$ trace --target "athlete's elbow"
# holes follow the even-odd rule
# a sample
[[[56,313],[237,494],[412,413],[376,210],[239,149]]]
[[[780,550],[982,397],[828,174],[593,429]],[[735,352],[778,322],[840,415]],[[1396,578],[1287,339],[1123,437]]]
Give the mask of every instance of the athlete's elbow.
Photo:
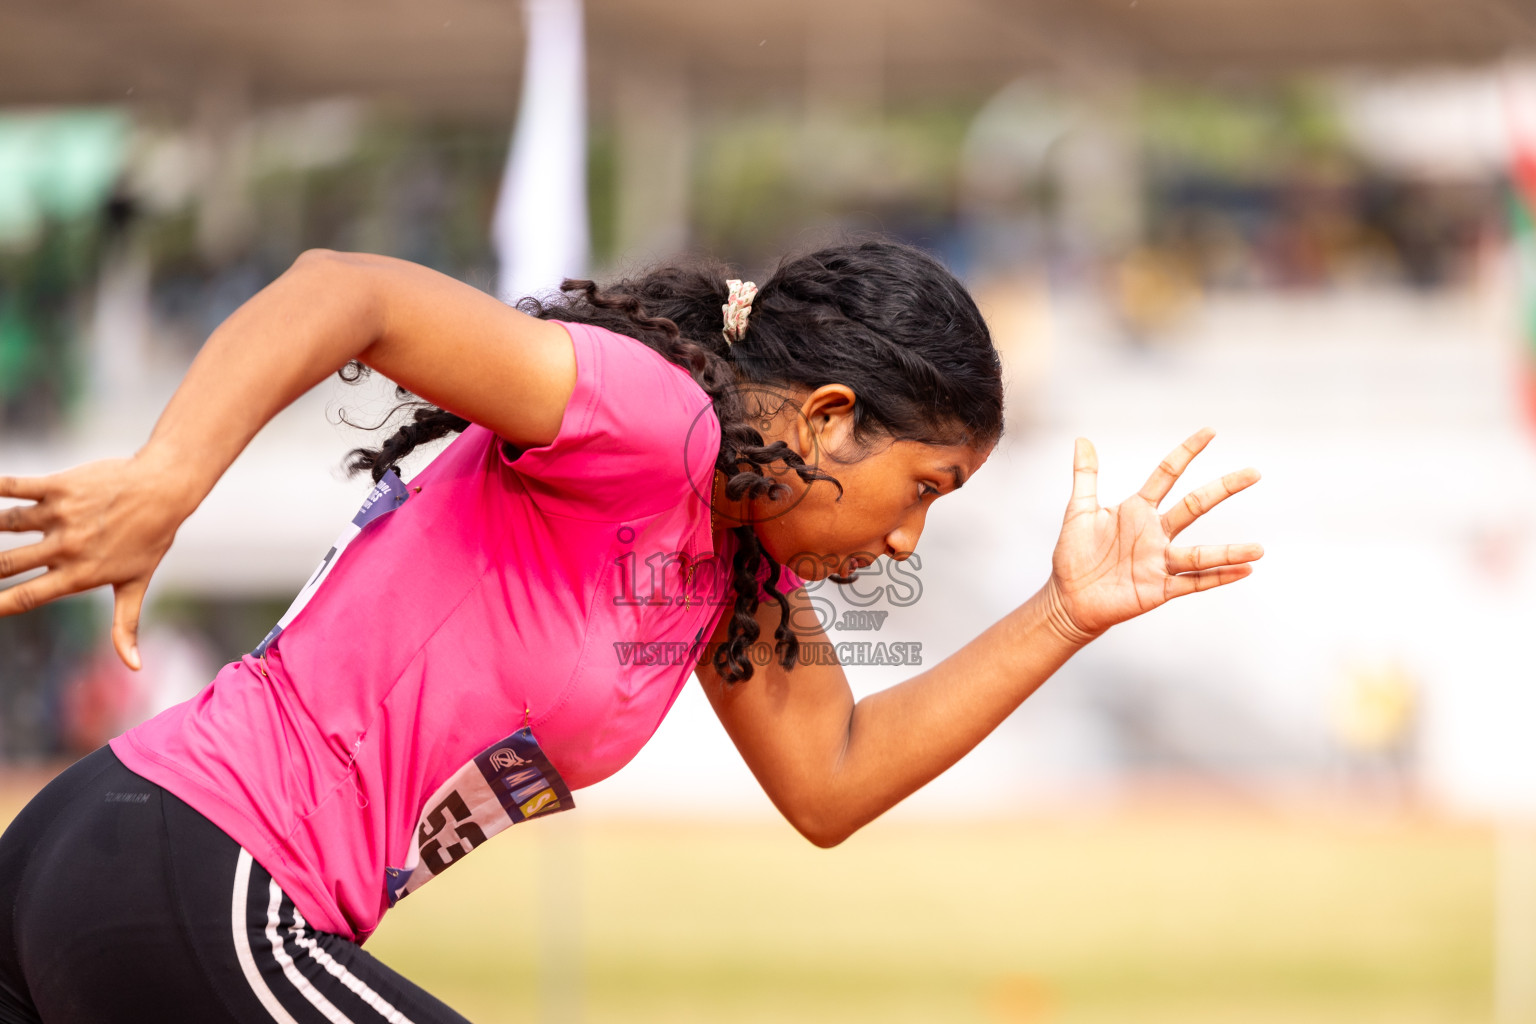
[[[806,839],[818,848],[829,849],[839,845],[852,835],[859,826],[835,814],[830,814],[819,810],[802,810],[796,813],[786,815],[793,827]]]
[[[311,248],[303,251],[296,257],[285,276],[294,280],[295,286],[333,299],[340,295],[354,293],[357,289],[355,264],[347,258],[350,254],[322,248]]]
[[[302,251],[294,260],[290,270],[312,272],[340,261],[342,254],[334,250],[323,248],[312,248]]]
[[[851,831],[847,831],[836,829],[823,829],[795,824],[796,830],[813,845],[822,849],[830,849],[839,845],[851,835]]]
[[[385,279],[388,264],[382,258],[370,254],[311,248],[300,253],[285,276],[292,278],[293,294],[301,296],[306,306],[312,310],[324,308],[358,334],[364,349],[378,339],[387,320],[388,283]],[[348,353],[349,358],[359,355],[358,350]]]
[[[351,278],[359,277],[359,272],[376,272],[397,262],[375,254],[335,250],[317,247],[304,250],[295,258],[291,271],[335,277],[341,275]]]
[[[837,831],[833,832],[801,833],[815,846],[821,849],[831,849],[841,844],[851,835],[851,831]]]

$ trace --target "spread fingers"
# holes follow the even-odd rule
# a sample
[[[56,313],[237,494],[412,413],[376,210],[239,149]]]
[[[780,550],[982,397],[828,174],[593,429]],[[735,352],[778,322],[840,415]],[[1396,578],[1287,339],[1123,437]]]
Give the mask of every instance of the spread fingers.
[[[36,578],[0,591],[0,617],[27,612],[56,599],[75,592],[79,589],[71,583],[70,578],[60,571],[50,571]]]
[[[46,497],[48,489],[45,478],[0,476],[0,498],[14,498],[32,501],[41,501]]]
[[[1196,572],[1255,561],[1263,557],[1264,552],[1262,546],[1256,543],[1241,543],[1221,545],[1207,545],[1191,547],[1168,547],[1165,556],[1166,569],[1171,575]]]
[[[1067,515],[1069,519],[1078,513],[1095,511],[1098,507],[1096,490],[1097,486],[1098,460],[1095,448],[1087,438],[1079,438],[1075,440],[1074,457],[1074,475],[1072,496],[1068,506]]]
[[[1161,462],[1138,493],[1155,507],[1164,499],[1191,462],[1209,443],[1214,436],[1214,431],[1205,427],[1187,439]]]
[[[1251,486],[1261,478],[1258,470],[1250,467],[1226,475],[1191,492],[1161,517],[1166,536],[1171,540],[1201,516],[1228,498]]]
[[[18,505],[0,509],[0,532],[12,532],[17,533],[41,531],[45,529],[44,516],[40,505]]]
[[[1235,582],[1249,576],[1253,570],[1251,565],[1237,564],[1197,571],[1169,577],[1165,583],[1165,595],[1168,600]]]
[[[46,539],[40,543],[0,551],[0,579],[48,565],[53,560],[57,547],[55,542]]]

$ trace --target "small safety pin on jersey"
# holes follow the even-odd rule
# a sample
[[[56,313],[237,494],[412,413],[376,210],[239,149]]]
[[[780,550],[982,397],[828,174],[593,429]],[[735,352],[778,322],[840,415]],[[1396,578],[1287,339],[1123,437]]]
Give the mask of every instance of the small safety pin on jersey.
[[[697,563],[689,560],[686,566],[684,585],[684,591],[682,603],[685,608],[692,605],[694,596],[693,591],[693,578]]]

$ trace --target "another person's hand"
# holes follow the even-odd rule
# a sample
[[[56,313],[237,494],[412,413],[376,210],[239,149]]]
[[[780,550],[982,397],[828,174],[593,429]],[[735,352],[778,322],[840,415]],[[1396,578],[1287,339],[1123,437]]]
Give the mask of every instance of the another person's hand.
[[[112,639],[118,655],[133,670],[141,667],[137,646],[139,616],[148,584],[186,515],[164,477],[139,458],[92,462],[58,474],[34,478],[0,477],[0,498],[20,499],[29,503],[0,508],[0,532],[43,534],[35,543],[0,552],[0,580],[46,566],[47,572],[0,592],[0,616],[19,614],[64,596],[111,584],[116,592]]]
[[[1076,440],[1073,493],[1053,557],[1053,572],[1050,584],[1061,630],[1073,641],[1086,642],[1117,623],[1130,619],[1180,596],[1234,582],[1252,573],[1250,563],[1262,557],[1263,548],[1257,543],[1175,546],[1171,542],[1198,518],[1225,499],[1249,487],[1260,478],[1256,469],[1240,469],[1193,491],[1163,514],[1157,509],[1196,455],[1209,443],[1215,432],[1205,428],[1188,439],[1163,461],[1136,495],[1111,508],[1100,507],[1096,494],[1098,463],[1093,444],[1082,438]]]

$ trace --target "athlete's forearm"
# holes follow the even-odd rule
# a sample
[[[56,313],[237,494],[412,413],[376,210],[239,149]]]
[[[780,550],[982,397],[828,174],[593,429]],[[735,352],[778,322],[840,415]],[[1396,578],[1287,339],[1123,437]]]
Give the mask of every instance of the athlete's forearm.
[[[817,841],[829,846],[851,834],[948,769],[988,735],[1067,660],[1091,639],[1064,620],[1054,589],[1050,585],[933,668],[857,702],[850,717],[846,745],[831,774],[821,807]]]
[[[136,458],[155,474],[172,509],[185,518],[198,505],[259,430],[299,396],[360,355],[380,336],[384,312],[368,276],[341,255],[319,250],[303,253],[290,269],[240,307],[210,335]]]

